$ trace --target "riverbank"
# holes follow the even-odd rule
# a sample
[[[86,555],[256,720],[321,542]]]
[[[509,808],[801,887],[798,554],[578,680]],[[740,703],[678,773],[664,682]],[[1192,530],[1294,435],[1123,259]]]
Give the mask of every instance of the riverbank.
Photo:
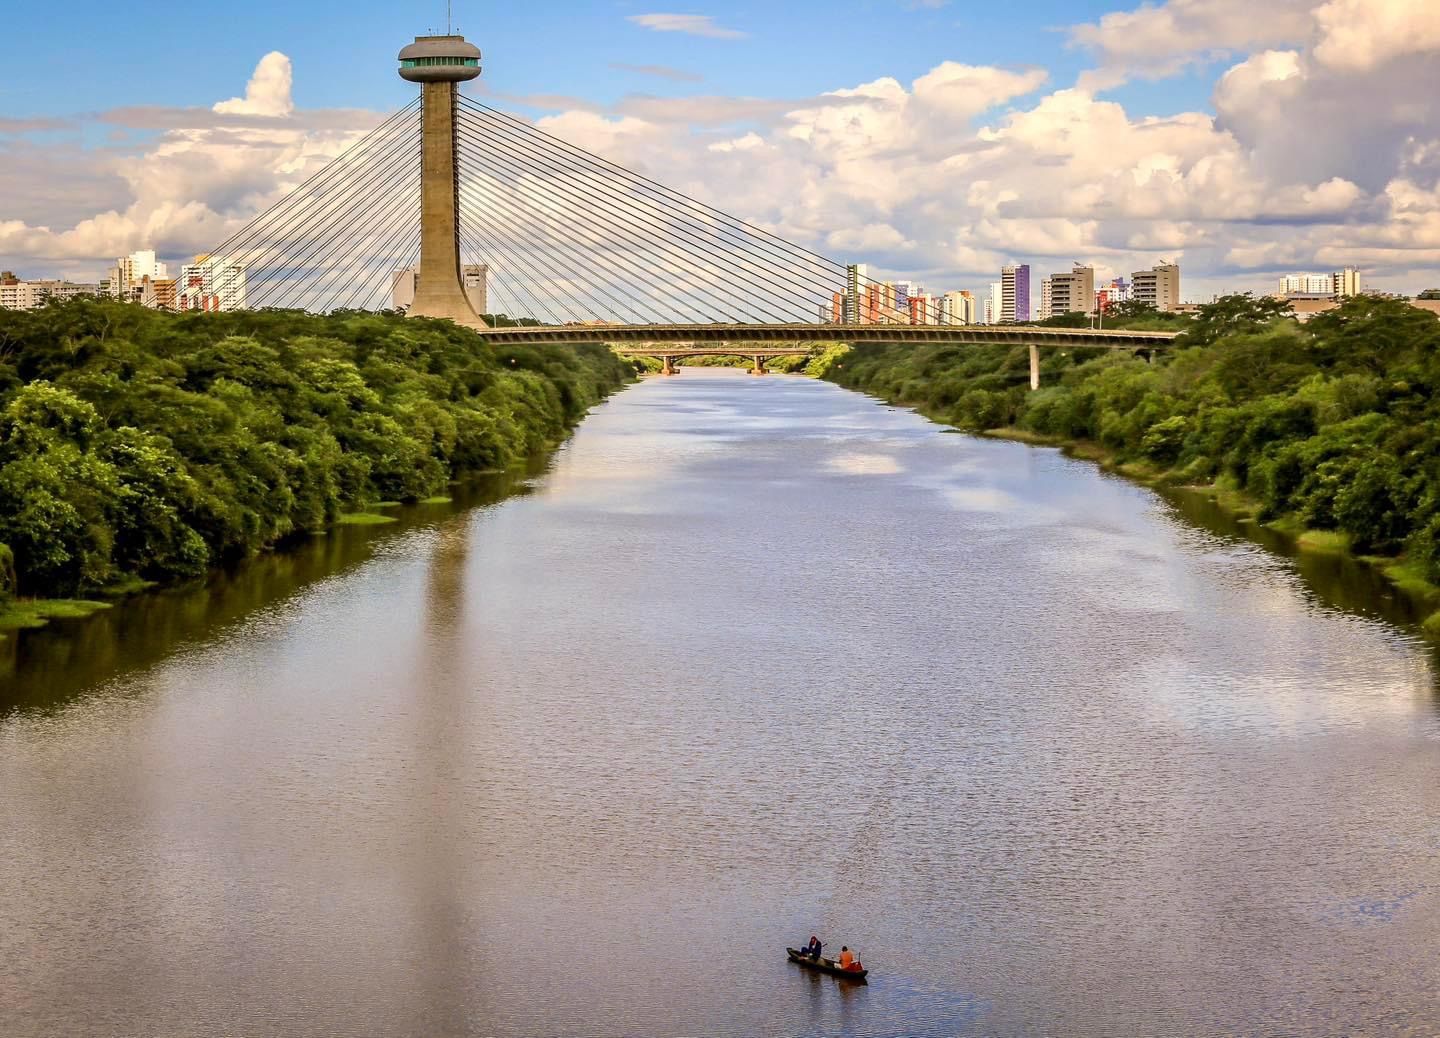
[[[1157,363],[1095,350],[1055,351],[1043,356],[1041,390],[1028,389],[1028,358],[1023,348],[860,346],[830,359],[814,374],[971,433],[1054,447],[1167,493],[1205,495],[1236,522],[1284,541],[1295,553],[1342,556],[1371,568],[1419,614],[1415,623],[1429,638],[1440,640],[1440,431],[1440,321],[1398,303],[1365,298],[1300,328],[1286,319],[1247,313],[1233,300],[1221,300]]]
[[[396,314],[267,312],[172,314],[114,302],[83,299],[34,311],[0,311],[0,513],[0,552],[13,561],[0,576],[0,626],[29,626],[85,609],[76,603],[151,584],[174,585],[340,524],[384,523],[379,503],[437,501],[458,478],[514,466],[562,439],[595,404],[634,378],[634,368],[600,345],[547,349],[490,345],[483,337],[447,322],[405,319]]]
[[[1104,470],[1150,487],[1172,502],[1179,495],[1193,495],[1204,498],[1251,541],[1291,557],[1302,555],[1335,556],[1373,571],[1392,591],[1406,597],[1416,609],[1415,625],[1440,645],[1440,586],[1427,579],[1423,570],[1405,557],[1368,555],[1354,552],[1350,537],[1337,531],[1309,529],[1293,514],[1268,522],[1261,520],[1262,504],[1239,490],[1217,484],[1187,485],[1168,482],[1162,473],[1142,465],[1122,462],[1117,453],[1091,441],[1067,441],[1013,428],[1000,428],[980,431],[981,436],[1058,449],[1067,456],[1091,462]]]
[[[1440,933],[1432,818],[1440,661],[1391,627],[1332,608],[1285,564],[1243,541],[1210,537],[1134,485],[1048,451],[948,434],[920,416],[814,380],[707,369],[648,381],[601,404],[548,466],[497,507],[414,505],[382,510],[399,524],[351,527],[242,564],[209,585],[155,591],[84,621],[26,635],[17,672],[0,679],[0,830],[14,837],[0,863],[6,934],[43,934],[45,953],[0,961],[0,1034],[438,1033],[551,1034],[1295,1034],[1365,1033],[1376,1017],[1423,1033],[1435,1014],[1431,965]],[[885,968],[876,985],[841,991],[773,959],[779,939],[814,920]],[[700,930],[726,933],[734,968],[672,952]],[[551,953],[558,932],[614,967],[582,977]]]

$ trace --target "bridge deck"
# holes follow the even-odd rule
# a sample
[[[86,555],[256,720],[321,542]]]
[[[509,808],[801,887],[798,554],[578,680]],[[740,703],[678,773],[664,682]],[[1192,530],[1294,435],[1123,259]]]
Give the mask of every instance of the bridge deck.
[[[481,331],[495,343],[551,344],[601,341],[632,351],[643,349],[650,354],[691,351],[714,352],[714,346],[733,348],[736,353],[752,354],[764,351],[749,349],[747,344],[781,343],[872,342],[951,343],[965,345],[1015,344],[1048,347],[1095,347],[1131,350],[1159,349],[1171,344],[1177,333],[1169,332],[998,326],[780,324],[758,325],[616,325],[518,326]]]

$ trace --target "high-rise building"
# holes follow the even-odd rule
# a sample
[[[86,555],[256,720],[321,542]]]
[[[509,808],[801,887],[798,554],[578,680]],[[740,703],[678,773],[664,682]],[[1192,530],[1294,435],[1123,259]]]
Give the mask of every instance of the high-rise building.
[[[1180,267],[1175,264],[1160,264],[1147,271],[1133,272],[1131,298],[1138,302],[1148,304],[1163,312],[1174,312],[1179,305],[1180,299]]]
[[[990,284],[989,289],[989,296],[985,303],[984,312],[984,323],[988,325],[1001,323],[1003,311],[1004,288],[1003,283],[998,281]]]
[[[154,250],[140,250],[118,259],[113,267],[109,268],[104,282],[111,296],[129,301],[143,302],[146,279],[155,280],[168,278],[168,264],[158,261]]]
[[[1012,264],[1002,267],[1001,274],[1002,295],[1000,311],[1000,323],[1007,323],[1030,321],[1030,268],[1028,264]]]
[[[1346,267],[1341,270],[1334,272],[1331,276],[1334,294],[1337,299],[1344,299],[1359,295],[1361,291],[1359,272],[1357,268],[1351,267]]]
[[[901,303],[901,291],[894,282],[884,282],[879,285],[875,322],[885,324],[908,323],[909,319],[908,301]]]
[[[859,324],[864,287],[869,283],[868,268],[865,264],[851,264],[846,267],[846,287],[844,301],[843,324]]]
[[[193,262],[182,267],[176,298],[177,308],[182,311],[229,312],[246,309],[248,297],[247,273],[244,263],[227,256],[202,254],[195,257]]]
[[[884,286],[878,283],[870,282],[865,285],[860,308],[859,320],[863,324],[874,324],[880,322],[883,305]]]
[[[125,279],[132,284],[138,284],[144,277],[155,279],[168,277],[168,269],[166,264],[158,261],[154,250],[140,250],[120,259],[117,263]]]
[[[1095,302],[1094,271],[1092,267],[1075,264],[1071,272],[1054,274],[1046,278],[1042,284],[1042,303],[1040,315],[1042,319],[1069,313],[1091,313]]]
[[[949,325],[970,325],[976,323],[975,298],[968,290],[946,292],[939,302],[938,323]]]
[[[900,313],[908,315],[910,311],[909,300],[911,296],[919,291],[918,286],[909,281],[898,281],[894,283],[894,306]]]
[[[937,299],[928,293],[918,292],[909,297],[910,311],[910,324],[915,325],[931,325],[939,323],[939,304]]]

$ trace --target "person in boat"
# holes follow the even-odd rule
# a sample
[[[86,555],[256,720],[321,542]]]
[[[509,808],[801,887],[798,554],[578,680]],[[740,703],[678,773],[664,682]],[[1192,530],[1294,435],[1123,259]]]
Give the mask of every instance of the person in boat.
[[[806,947],[802,951],[813,960],[818,961],[820,957],[821,953],[822,944],[816,935],[812,935]]]
[[[841,969],[854,971],[861,969],[858,959],[847,946],[843,946],[839,957],[838,964]]]

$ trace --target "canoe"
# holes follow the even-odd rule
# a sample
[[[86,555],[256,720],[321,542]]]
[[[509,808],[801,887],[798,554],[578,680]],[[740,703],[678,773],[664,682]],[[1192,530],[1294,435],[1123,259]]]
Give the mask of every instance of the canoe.
[[[814,960],[804,953],[796,949],[787,947],[787,953],[790,960],[808,969],[855,981],[865,982],[869,969],[853,970],[843,969],[833,960],[822,956],[818,960]]]

